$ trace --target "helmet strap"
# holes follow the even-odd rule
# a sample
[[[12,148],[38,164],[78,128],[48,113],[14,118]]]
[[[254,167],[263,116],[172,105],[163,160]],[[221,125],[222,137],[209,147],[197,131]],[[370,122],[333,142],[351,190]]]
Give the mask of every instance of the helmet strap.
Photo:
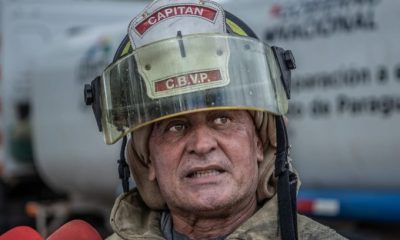
[[[129,182],[130,172],[129,167],[126,161],[125,156],[125,150],[127,142],[127,137],[125,136],[124,135],[123,139],[120,152],[120,159],[116,162],[118,162],[118,168],[119,178],[121,179],[123,190],[125,193],[129,191]]]
[[[297,228],[297,209],[296,205],[297,183],[297,175],[289,169],[288,153],[289,149],[288,139],[286,127],[282,116],[276,116],[277,147],[275,165],[275,175],[278,179],[277,193],[278,197],[278,215],[281,235],[283,240],[289,240],[298,239]]]

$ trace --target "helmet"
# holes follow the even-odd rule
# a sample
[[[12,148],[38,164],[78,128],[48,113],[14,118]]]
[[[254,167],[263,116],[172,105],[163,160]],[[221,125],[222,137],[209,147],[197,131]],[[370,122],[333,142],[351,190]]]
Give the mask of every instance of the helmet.
[[[129,168],[125,161],[124,153],[127,134],[159,120],[186,113],[217,109],[236,109],[249,110],[276,115],[277,144],[275,166],[275,175],[278,179],[278,203],[281,232],[283,239],[296,239],[296,203],[295,198],[296,186],[295,175],[290,172],[288,160],[288,144],[286,130],[281,116],[287,112],[290,95],[290,70],[296,67],[290,50],[270,46],[260,41],[250,28],[239,19],[225,10],[215,2],[204,0],[156,0],[149,5],[136,17],[130,22],[127,35],[120,45],[111,64],[104,70],[103,74],[85,86],[85,100],[88,105],[92,105],[98,126],[107,144],[112,144],[124,137],[122,146],[119,172],[122,179],[124,190],[128,191]]]
[[[242,109],[266,111],[279,116],[286,113],[288,108],[290,68],[294,68],[294,61],[290,51],[268,46],[257,39],[256,35],[240,20],[224,10],[217,4],[211,1],[185,0],[176,1],[168,0],[159,0],[152,3],[130,22],[128,29],[128,34],[122,42],[115,56],[113,63],[106,68],[101,76],[85,87],[86,102],[92,104],[99,128],[104,133],[104,139],[107,144],[112,144],[130,132],[161,119],[190,112],[214,109]]]

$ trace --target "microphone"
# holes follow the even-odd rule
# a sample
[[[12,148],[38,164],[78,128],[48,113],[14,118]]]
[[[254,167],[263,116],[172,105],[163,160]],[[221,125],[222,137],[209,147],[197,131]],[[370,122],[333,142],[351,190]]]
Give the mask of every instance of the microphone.
[[[0,240],[44,240],[38,232],[32,228],[27,226],[18,226],[9,230],[0,236]]]
[[[63,225],[50,235],[47,239],[48,240],[102,240],[100,234],[96,231],[97,230],[88,223],[82,220],[73,220]]]

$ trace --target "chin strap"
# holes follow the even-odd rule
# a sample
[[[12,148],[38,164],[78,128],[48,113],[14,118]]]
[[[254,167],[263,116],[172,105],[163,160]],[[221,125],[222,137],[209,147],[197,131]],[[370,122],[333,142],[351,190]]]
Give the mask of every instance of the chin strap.
[[[129,191],[129,182],[130,172],[128,164],[126,163],[125,154],[125,150],[127,142],[127,137],[125,136],[124,135],[120,152],[120,158],[118,161],[118,168],[119,178],[121,179],[123,190],[125,193]]]
[[[297,184],[297,177],[289,168],[288,155],[289,147],[287,133],[283,117],[281,116],[276,116],[277,147],[275,165],[275,175],[278,179],[277,193],[278,195],[278,211],[281,236],[283,240],[294,240],[298,239],[297,226],[297,208],[296,204]]]

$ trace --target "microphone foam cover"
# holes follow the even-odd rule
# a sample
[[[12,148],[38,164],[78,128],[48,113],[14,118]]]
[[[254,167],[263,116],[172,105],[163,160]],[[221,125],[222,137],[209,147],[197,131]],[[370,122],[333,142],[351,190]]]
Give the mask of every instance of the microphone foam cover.
[[[94,227],[93,227],[88,223],[82,220],[72,220],[62,226],[49,236],[47,240],[100,240],[102,239],[100,235],[96,230]]]
[[[32,228],[27,226],[17,226],[19,227],[15,227],[9,230],[0,236],[0,240],[44,240],[38,232]]]

